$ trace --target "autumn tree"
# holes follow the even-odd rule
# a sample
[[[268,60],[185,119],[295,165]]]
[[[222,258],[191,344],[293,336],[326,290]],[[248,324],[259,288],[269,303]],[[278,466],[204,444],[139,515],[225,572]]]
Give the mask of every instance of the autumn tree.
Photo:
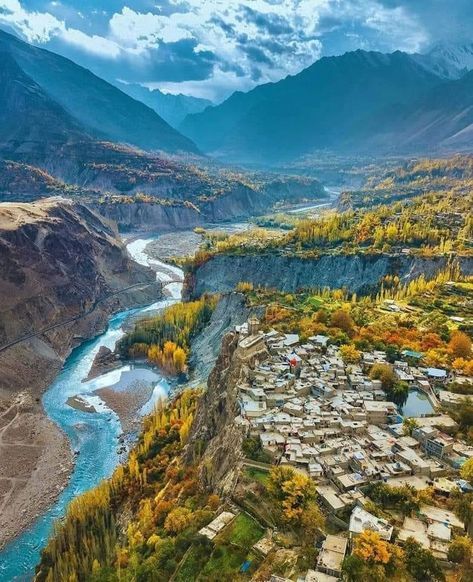
[[[473,484],[473,458],[470,458],[465,462],[461,468],[460,473],[462,478]]]
[[[300,524],[301,518],[309,502],[313,500],[315,496],[315,483],[302,473],[297,472],[290,467],[276,466],[271,469],[267,489],[280,504],[281,513],[283,521],[291,522]]]
[[[332,327],[335,327],[340,329],[349,335],[353,332],[354,324],[353,320],[350,314],[346,310],[340,309],[333,312],[331,316],[330,323]]]
[[[396,381],[396,377],[393,368],[389,364],[377,363],[371,369],[369,374],[371,379],[378,379],[381,381],[382,387],[385,391],[391,391]]]
[[[164,527],[166,531],[173,534],[177,534],[181,532],[188,527],[190,523],[192,518],[192,514],[191,510],[185,507],[177,507],[168,514],[164,523]]]
[[[356,538],[354,546],[353,554],[364,561],[374,565],[379,564],[387,564],[391,557],[389,543],[381,539],[378,533],[370,530],[365,530]]]
[[[325,527],[325,518],[315,501],[309,501],[307,504],[302,514],[301,513],[300,523],[304,538],[304,541],[309,545],[313,545],[314,539],[317,535]]]
[[[468,335],[461,331],[455,331],[452,335],[449,344],[449,349],[452,354],[454,358],[462,358],[467,359],[471,356],[472,350],[472,341]]]
[[[358,363],[361,359],[361,352],[352,344],[342,345],[340,349],[341,356],[344,362],[348,364],[353,363],[351,364]]]

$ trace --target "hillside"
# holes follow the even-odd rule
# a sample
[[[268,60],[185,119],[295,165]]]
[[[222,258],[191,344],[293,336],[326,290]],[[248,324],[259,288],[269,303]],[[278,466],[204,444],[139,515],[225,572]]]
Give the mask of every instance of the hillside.
[[[386,144],[392,143],[396,151],[427,151],[431,150],[458,151],[471,151],[473,143],[473,72],[469,72],[460,79],[442,83],[432,89],[424,96],[398,111],[394,111],[390,119],[377,119],[374,123],[378,128],[374,137],[371,141],[372,147],[379,146],[386,150]]]
[[[10,68],[12,59],[24,75],[28,76],[51,100],[68,112],[78,126],[85,128],[95,136],[104,137],[110,140],[129,144],[148,150],[160,150],[170,153],[182,152],[196,153],[197,149],[193,143],[171,127],[149,107],[131,98],[120,90],[69,60],[53,53],[30,45],[0,30],[0,52],[11,56],[8,60],[2,58],[1,68],[5,68],[4,61]],[[44,136],[45,142],[54,126],[38,125],[46,130]],[[43,111],[40,103],[36,103],[35,114],[40,116]]]
[[[0,44],[0,150],[3,156],[8,157],[19,155],[27,155],[33,152],[43,157],[51,156],[57,148],[69,143],[83,142],[87,143],[90,139],[85,129],[68,113],[57,103],[52,100],[44,90],[27,75],[23,71],[9,52],[5,52]]]
[[[297,75],[273,84],[260,86],[245,94],[236,93],[219,106],[207,109],[200,114],[188,116],[180,128],[205,151],[232,160],[261,162],[287,160],[317,149],[325,149],[354,151],[366,137],[366,127],[372,120],[391,116],[392,110],[412,102],[440,82],[439,77],[428,71],[408,55],[398,51],[392,54],[384,54],[360,50],[337,57],[323,58]]]

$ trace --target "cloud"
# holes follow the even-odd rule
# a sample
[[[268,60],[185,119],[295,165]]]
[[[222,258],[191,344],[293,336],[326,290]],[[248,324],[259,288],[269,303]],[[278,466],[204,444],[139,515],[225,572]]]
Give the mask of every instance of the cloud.
[[[443,35],[454,37],[454,33],[465,29],[471,33],[473,22],[473,0],[314,0],[159,0],[110,0],[100,3],[94,0],[0,0],[0,22],[13,28],[28,41],[45,46],[63,54],[109,79],[117,78],[159,87],[172,92],[191,91],[218,100],[236,89],[247,90],[259,83],[275,81],[304,69],[321,56],[340,53],[358,48],[386,51],[398,49],[414,52],[422,50]]]

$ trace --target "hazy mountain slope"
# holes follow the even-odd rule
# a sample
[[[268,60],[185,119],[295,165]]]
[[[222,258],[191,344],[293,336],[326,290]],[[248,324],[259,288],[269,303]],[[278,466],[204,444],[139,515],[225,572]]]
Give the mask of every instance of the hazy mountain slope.
[[[373,124],[377,127],[377,133],[366,136],[368,148],[380,148],[384,151],[390,149],[394,151],[462,150],[471,150],[473,143],[473,71],[458,80],[445,82],[434,88],[422,98],[413,102],[409,106],[393,112],[389,118],[375,120]]]
[[[131,98],[115,87],[67,59],[48,51],[34,47],[0,30],[0,49],[3,53],[9,52],[24,72],[32,79],[55,101],[65,109],[81,124],[114,141],[122,142],[150,150],[162,150],[173,153],[178,151],[193,152],[198,151],[194,144],[174,129],[147,106]]]
[[[80,126],[61,106],[56,103],[30,78],[22,71],[10,53],[0,50],[0,153],[5,157],[13,157],[18,153],[22,155],[35,151],[47,155],[56,148],[75,141],[88,141],[89,137],[85,129]]]
[[[117,82],[116,84],[119,89],[133,98],[142,102],[152,109],[173,127],[177,127],[184,119],[189,114],[193,114],[201,112],[207,107],[212,106],[212,102],[208,100],[181,94],[176,95],[170,94],[166,94],[158,90],[150,90],[137,84],[129,84]]]
[[[300,155],[314,149],[344,149],[347,136],[351,142],[356,141],[357,134],[372,117],[391,107],[409,103],[440,82],[439,78],[420,65],[407,55],[398,51],[389,55],[358,50],[338,57],[323,58],[294,77],[289,77],[277,83],[261,86],[245,94],[235,94],[222,104],[196,115],[188,116],[180,129],[197,142],[201,148],[230,159],[265,161],[286,159]]]

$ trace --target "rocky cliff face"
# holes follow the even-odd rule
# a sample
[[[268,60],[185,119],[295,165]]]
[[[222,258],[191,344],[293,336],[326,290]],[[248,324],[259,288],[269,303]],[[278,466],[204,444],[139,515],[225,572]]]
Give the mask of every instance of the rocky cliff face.
[[[219,356],[208,380],[207,389],[199,402],[186,453],[188,462],[199,458],[199,469],[201,481],[207,487],[224,495],[232,490],[238,475],[238,465],[242,458],[242,442],[247,431],[235,421],[240,412],[238,397],[238,384],[247,378],[250,370],[260,358],[265,356],[266,352],[254,355],[251,360],[244,359],[240,356],[238,348],[238,334],[232,331],[224,336]],[[202,455],[202,448],[206,449]]]
[[[344,287],[353,292],[362,293],[371,291],[378,285],[382,277],[388,274],[396,274],[404,281],[409,281],[423,274],[429,279],[446,267],[448,261],[447,257],[417,257],[406,255],[361,255],[333,256],[329,255],[308,259],[272,254],[258,255],[216,255],[187,276],[186,291],[190,297],[197,297],[206,292],[213,293],[229,292],[234,289],[239,282],[244,281],[252,282],[256,286],[273,288],[294,293],[297,289],[322,287],[337,288]],[[464,274],[473,274],[473,258],[465,257],[458,260]]]
[[[215,364],[220,351],[223,338],[227,333],[231,331],[238,325],[242,325],[253,314],[258,317],[262,316],[263,309],[259,308],[251,308],[247,306],[244,295],[236,293],[222,295],[212,315],[210,322],[202,332],[191,341],[191,352],[190,365],[194,372],[196,379],[203,381],[207,381],[209,375]]]
[[[0,398],[26,387],[33,390],[43,387],[44,381],[39,371],[44,369],[47,381],[51,370],[57,370],[64,358],[79,339],[89,337],[105,324],[109,314],[119,309],[151,301],[160,294],[153,272],[131,261],[111,224],[84,206],[57,198],[29,204],[13,203],[0,204],[0,364],[2,371],[0,379]],[[17,344],[12,342],[31,335],[28,340]]]
[[[196,200],[194,205],[178,200],[172,200],[165,203],[139,203],[135,202],[119,203],[106,202],[102,203],[93,203],[92,207],[103,216],[116,222],[121,230],[164,231],[183,230],[216,222],[238,220],[243,220],[253,216],[268,213],[278,201],[297,201],[301,199],[323,199],[324,193],[323,188],[317,183],[306,184],[297,182],[294,178],[294,182],[282,183],[275,181],[260,190],[253,189],[242,185],[235,185],[227,194],[216,196],[211,196],[206,200]],[[164,188],[160,194],[164,196],[170,194]],[[104,188],[104,184],[94,184],[94,187]]]
[[[204,223],[201,213],[195,208],[191,206],[180,205],[172,206],[149,203],[130,203],[122,204],[104,203],[102,204],[92,204],[91,207],[103,216],[116,222],[122,231],[135,231],[166,232],[185,229],[191,229]]]

